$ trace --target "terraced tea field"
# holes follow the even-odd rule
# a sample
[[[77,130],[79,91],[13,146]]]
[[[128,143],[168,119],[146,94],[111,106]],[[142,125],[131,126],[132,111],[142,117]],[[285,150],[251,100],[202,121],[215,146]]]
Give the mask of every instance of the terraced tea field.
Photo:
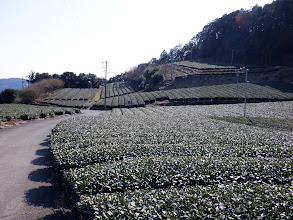
[[[134,93],[108,98],[106,100],[106,106],[108,109],[120,107],[142,107],[147,104],[154,103],[157,101],[168,101],[171,105],[198,104],[209,104],[232,103],[243,102],[245,91],[245,84],[241,83],[237,84],[232,84],[186,88],[146,92]],[[250,83],[248,86],[247,97],[249,102],[293,100],[293,88],[292,84],[286,83],[276,83],[254,84]],[[100,99],[94,103],[92,109],[104,109],[104,99]]]
[[[230,73],[234,74],[238,71],[244,73],[245,71],[240,69],[241,67],[242,66],[226,65],[221,65],[205,63],[186,61],[182,61],[178,62],[175,62],[174,65],[176,70],[181,71],[189,75],[192,74],[225,74]],[[250,73],[266,73],[270,72],[277,71],[281,68],[280,67],[276,67],[256,66],[249,66],[245,67],[248,68]]]
[[[205,63],[196,62],[188,61],[183,61],[179,62],[175,62],[174,64],[180,66],[187,67],[199,70],[215,70],[220,69],[218,70],[229,69],[236,69],[237,67],[238,66],[228,65],[220,65]]]
[[[103,113],[97,117],[79,117],[66,120],[57,125],[52,131],[50,145],[54,158],[54,165],[62,175],[63,186],[69,200],[74,203],[79,216],[83,219],[176,219],[184,218],[249,219],[265,218],[293,219],[293,190],[292,186],[293,142],[292,124],[284,127],[277,125],[293,119],[293,102],[275,102],[273,103],[251,103],[247,104],[248,123],[240,120],[243,110],[243,104],[218,105],[174,106],[122,109],[117,108]],[[274,121],[267,124],[268,119]]]
[[[106,98],[108,98],[117,96],[122,95],[129,94],[134,92],[132,88],[128,87],[125,83],[119,82],[115,82],[117,83],[112,83],[106,84]],[[100,98],[103,99],[104,99],[105,95],[105,87],[104,87],[100,95]]]
[[[91,106],[94,101],[98,91],[98,89],[91,89],[71,88],[66,88],[59,91],[58,91],[49,97],[45,99],[44,99],[42,103],[56,105],[66,107],[87,108]]]

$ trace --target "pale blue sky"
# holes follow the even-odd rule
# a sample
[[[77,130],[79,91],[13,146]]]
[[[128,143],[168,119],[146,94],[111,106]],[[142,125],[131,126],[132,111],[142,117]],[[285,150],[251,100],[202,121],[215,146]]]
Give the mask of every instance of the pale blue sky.
[[[150,61],[154,57],[158,58],[163,50],[168,51],[173,47],[180,43],[184,45],[201,30],[209,22],[226,14],[241,8],[249,9],[256,4],[262,6],[267,3],[271,4],[272,0],[179,0],[55,0],[0,0],[0,78],[25,77],[32,71],[54,73],[61,74],[66,71],[71,71],[77,74],[82,73],[92,73],[100,77],[104,77],[104,71],[101,63],[106,60],[110,62],[108,78],[124,72],[137,64]]]

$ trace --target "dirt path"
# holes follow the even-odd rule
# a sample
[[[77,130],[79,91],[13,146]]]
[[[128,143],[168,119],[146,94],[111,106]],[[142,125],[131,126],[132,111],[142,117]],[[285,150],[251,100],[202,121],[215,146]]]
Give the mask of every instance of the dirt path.
[[[50,151],[48,145],[48,138],[51,130],[56,124],[65,119],[71,117],[79,117],[77,116],[68,116],[31,122],[0,130],[0,219],[24,219],[28,220],[43,219],[72,219],[70,210],[65,207],[62,201],[61,195],[57,188],[52,183],[52,170],[50,158]],[[101,111],[83,111],[83,115],[99,114]]]

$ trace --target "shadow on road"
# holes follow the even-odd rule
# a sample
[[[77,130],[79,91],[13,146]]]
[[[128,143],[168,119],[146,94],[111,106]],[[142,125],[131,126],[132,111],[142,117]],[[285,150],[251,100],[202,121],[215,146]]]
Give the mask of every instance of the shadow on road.
[[[25,195],[25,196],[29,205],[38,206],[42,206],[46,208],[55,208],[59,207],[57,206],[55,201],[57,200],[56,189],[54,186],[40,186],[40,187],[28,190]]]
[[[47,167],[45,168],[36,170],[32,172],[28,175],[29,180],[33,181],[34,182],[39,182],[52,183],[52,175],[53,169],[51,167]]]
[[[25,198],[28,205],[33,206],[40,206],[46,208],[52,209],[53,214],[47,215],[40,219],[48,220],[55,219],[59,220],[64,219],[75,219],[69,207],[65,204],[62,192],[60,188],[54,180],[54,174],[52,165],[51,154],[49,148],[49,142],[47,138],[43,143],[40,144],[41,149],[36,151],[37,158],[31,161],[31,164],[42,167],[33,171],[28,175],[28,179],[34,182],[38,182],[40,186],[29,190],[25,192]]]
[[[49,146],[49,134],[47,137],[47,139],[45,139],[41,144],[40,142],[40,146],[47,147]]]
[[[75,219],[74,218],[71,213],[64,213],[64,212],[60,210],[60,211],[55,212],[54,214],[48,215],[42,218],[42,220],[66,220],[64,219],[69,220]]]
[[[48,148],[46,149],[40,149],[36,151],[36,155],[41,156],[45,156],[50,155],[50,149]]]
[[[39,157],[31,161],[31,164],[41,166],[51,166],[52,164],[50,160],[50,157],[48,156],[41,156],[43,157]],[[48,152],[50,152],[49,150]]]

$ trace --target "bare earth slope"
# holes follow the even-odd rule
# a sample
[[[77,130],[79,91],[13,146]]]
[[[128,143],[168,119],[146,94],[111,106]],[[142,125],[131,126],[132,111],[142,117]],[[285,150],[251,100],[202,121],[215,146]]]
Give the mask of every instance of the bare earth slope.
[[[57,189],[52,183],[52,170],[50,158],[50,151],[48,145],[48,137],[52,128],[58,123],[68,117],[79,117],[76,115],[44,120],[36,121],[0,130],[0,219],[37,219],[41,218],[46,219],[71,219],[70,214],[61,214],[68,212],[64,207]],[[98,114],[101,112],[95,111],[86,111],[81,115]]]

